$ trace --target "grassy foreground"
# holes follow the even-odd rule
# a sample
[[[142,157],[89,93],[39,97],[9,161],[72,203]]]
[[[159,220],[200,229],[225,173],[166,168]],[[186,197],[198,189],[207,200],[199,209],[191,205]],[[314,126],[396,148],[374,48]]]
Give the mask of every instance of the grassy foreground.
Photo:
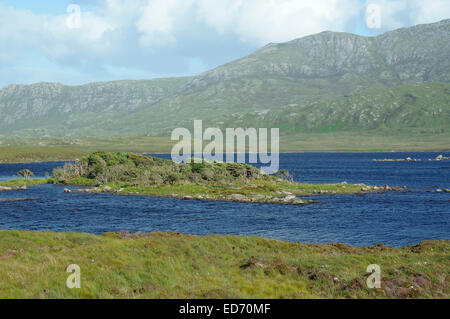
[[[431,298],[450,298],[450,241],[426,241],[417,245],[398,249],[380,245],[372,247],[358,248],[342,244],[321,245],[293,243],[254,237],[208,235],[198,236],[169,233],[131,234],[125,232],[109,233],[98,236],[90,234],[18,231],[0,231],[0,297],[5,298]],[[378,264],[381,268],[381,289],[368,289],[366,282],[368,274],[366,270],[369,264]],[[65,269],[71,264],[79,264],[81,276],[81,289],[70,289],[65,286],[69,274]]]

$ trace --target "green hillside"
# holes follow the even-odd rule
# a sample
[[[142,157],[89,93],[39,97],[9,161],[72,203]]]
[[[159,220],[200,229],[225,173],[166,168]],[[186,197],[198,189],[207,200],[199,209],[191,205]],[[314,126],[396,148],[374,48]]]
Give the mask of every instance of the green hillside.
[[[434,134],[449,133],[450,113],[450,83],[422,83],[417,84],[385,88],[376,88],[343,96],[324,99],[320,101],[302,104],[301,102],[282,107],[265,111],[255,111],[247,113],[235,114],[224,121],[224,126],[236,125],[245,127],[250,124],[260,127],[279,127],[282,133],[286,134],[309,133],[327,133],[347,131],[364,131],[371,132],[390,131],[396,133],[402,133],[409,132],[415,135],[420,134]]]
[[[168,136],[175,127],[191,127],[194,119],[202,119],[205,126],[223,127],[279,127],[282,134],[292,141],[302,134],[332,134],[344,136],[346,132],[383,136],[388,133],[393,141],[401,135],[421,137],[434,134],[449,138],[450,45],[448,40],[450,33],[450,19],[439,22],[391,31],[376,37],[364,37],[346,33],[324,32],[283,43],[269,44],[248,56],[192,77],[96,83],[79,86],[66,86],[55,83],[41,83],[30,85],[10,85],[0,90],[0,135],[29,137],[97,137]]]

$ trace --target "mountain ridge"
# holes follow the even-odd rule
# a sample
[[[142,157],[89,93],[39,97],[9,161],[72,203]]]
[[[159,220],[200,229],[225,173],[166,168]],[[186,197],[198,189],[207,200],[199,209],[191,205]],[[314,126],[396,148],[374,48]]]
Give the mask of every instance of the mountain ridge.
[[[140,80],[124,80],[105,82],[97,82],[74,86],[46,82],[28,85],[9,85],[0,90],[0,135],[77,136],[167,136],[174,127],[190,127],[194,118],[203,119],[212,125],[220,126],[222,121],[230,123],[230,115],[237,113],[242,115],[269,110],[284,109],[292,104],[305,106],[332,100],[373,89],[386,89],[422,83],[443,83],[444,87],[435,90],[444,97],[435,99],[446,104],[446,83],[450,82],[450,42],[450,19],[394,30],[374,37],[366,37],[348,33],[327,31],[281,43],[270,43],[249,55],[194,76]],[[447,116],[448,105],[443,104],[443,116]],[[367,103],[361,103],[361,108],[371,108]],[[253,126],[250,119],[242,125]],[[326,107],[322,107],[322,112],[331,113]],[[408,106],[402,112],[408,112]],[[391,103],[387,100],[382,103]]]

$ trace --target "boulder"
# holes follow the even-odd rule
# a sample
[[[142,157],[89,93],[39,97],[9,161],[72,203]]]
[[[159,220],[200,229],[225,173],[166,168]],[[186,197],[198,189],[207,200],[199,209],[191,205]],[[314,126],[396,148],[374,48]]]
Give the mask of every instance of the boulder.
[[[66,188],[64,188],[64,193],[71,193],[72,191],[70,189]]]
[[[242,194],[233,194],[229,196],[229,199],[233,200],[242,201],[248,200],[247,196],[246,196]]]

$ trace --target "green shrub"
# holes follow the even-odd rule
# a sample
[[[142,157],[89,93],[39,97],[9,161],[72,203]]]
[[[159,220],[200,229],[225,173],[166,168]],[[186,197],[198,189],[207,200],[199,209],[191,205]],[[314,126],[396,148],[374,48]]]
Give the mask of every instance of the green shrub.
[[[210,181],[221,181],[229,184],[237,180],[254,179],[262,177],[260,170],[252,166],[246,164],[230,163],[209,163],[204,160],[200,163],[195,163],[192,158],[190,162],[178,164],[171,161],[159,158],[130,153],[118,152],[96,152],[87,156],[75,164],[68,163],[61,167],[53,169],[52,182],[72,183],[73,182],[81,185],[92,185],[96,184],[101,185],[108,183],[123,182],[138,186],[143,186],[169,184],[181,183],[186,184],[201,184]]]
[[[198,163],[194,162],[194,158],[192,158],[190,162],[190,164],[192,172],[197,173],[201,173],[205,168],[205,162],[203,159],[201,163]]]
[[[27,169],[24,169],[20,170],[17,174],[17,175],[26,179],[30,179],[29,178],[34,176],[34,174],[31,170]]]

